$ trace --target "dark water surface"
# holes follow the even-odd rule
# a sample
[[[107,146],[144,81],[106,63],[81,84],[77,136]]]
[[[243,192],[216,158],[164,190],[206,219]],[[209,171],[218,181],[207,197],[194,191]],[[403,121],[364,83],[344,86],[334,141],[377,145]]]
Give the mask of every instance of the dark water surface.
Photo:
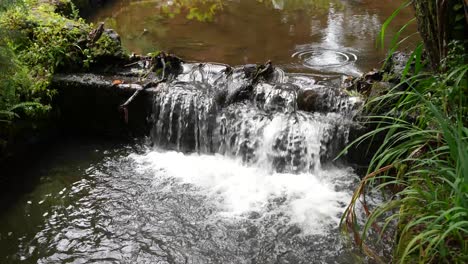
[[[124,46],[131,51],[144,54],[158,50],[168,51],[190,60],[219,62],[234,65],[253,63],[262,63],[269,60],[289,71],[336,72],[355,75],[379,66],[385,54],[376,48],[376,38],[384,21],[404,1],[388,0],[267,0],[260,1],[248,0],[224,1],[220,0],[170,1],[155,0],[143,1],[129,1],[121,0],[97,12],[92,21],[104,21],[108,27],[115,28],[121,35]],[[393,21],[387,31],[387,43],[397,30],[412,18],[412,9],[404,9]],[[414,24],[405,31],[409,34],[417,32]],[[410,39],[402,46],[412,48],[414,44]]]
[[[0,263],[348,263],[353,262],[354,254],[343,245],[337,229],[329,231],[327,226],[334,227],[337,220],[327,216],[336,214],[340,209],[334,208],[334,201],[349,199],[348,195],[323,183],[321,177],[332,177],[336,187],[354,182],[355,178],[343,177],[352,173],[337,170],[317,177],[306,175],[270,174],[221,156],[185,155],[175,152],[149,150],[139,144],[127,146],[110,142],[70,141],[51,148],[47,151],[47,157],[38,157],[38,162],[28,170],[28,182],[24,183],[27,189],[17,200],[7,206],[3,204],[0,221]],[[297,197],[294,212],[289,212],[288,192],[301,196],[305,190],[310,190],[312,198]],[[294,219],[295,215],[311,222],[303,226],[290,223],[307,223],[302,219]],[[260,187],[266,189],[262,191],[251,189]]]

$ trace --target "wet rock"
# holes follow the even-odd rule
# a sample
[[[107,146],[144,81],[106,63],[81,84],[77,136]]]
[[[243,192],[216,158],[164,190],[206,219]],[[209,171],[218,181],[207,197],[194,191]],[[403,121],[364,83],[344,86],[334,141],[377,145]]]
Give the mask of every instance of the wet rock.
[[[255,64],[247,64],[243,66],[242,70],[244,71],[245,77],[249,79],[253,78],[257,70],[257,65]]]
[[[255,211],[251,211],[251,213],[250,211],[247,217],[249,218],[247,219],[258,219],[262,216],[259,212]]]
[[[231,94],[229,96],[227,102],[229,104],[240,102],[247,100],[250,100],[253,96],[254,87],[251,85],[245,85],[247,86],[243,86],[239,89],[235,91]]]
[[[136,97],[134,102],[128,107],[128,123],[125,123],[121,112],[119,112],[119,106],[129,98],[138,89],[134,86],[130,85],[137,80],[121,76],[114,76],[110,77],[102,75],[90,74],[56,74],[51,83],[51,88],[57,90],[58,94],[54,99],[54,109],[59,109],[60,113],[60,118],[59,123],[64,130],[71,134],[76,133],[81,134],[100,135],[113,137],[144,136],[149,132],[149,125],[147,117],[151,111],[151,102],[153,91],[145,91],[143,95]],[[113,85],[113,80],[121,80],[126,84],[118,85]]]
[[[274,76],[275,70],[271,62],[272,61],[268,61],[263,65],[261,65],[257,66],[257,68],[255,74],[252,79],[252,83],[254,84],[257,83],[262,80],[267,82],[271,81]]]
[[[348,96],[343,93],[338,89],[330,87],[315,88],[317,89],[303,90],[299,91],[297,97],[297,105],[299,110],[310,112],[344,112],[342,111],[351,106],[347,105],[349,103]]]
[[[373,83],[381,81],[383,77],[383,72],[376,69],[375,69],[360,77],[354,78],[345,78],[342,83],[342,87],[349,91],[356,91],[361,94],[367,96],[369,96],[370,92],[371,92]]]
[[[166,54],[165,52],[161,52],[157,55],[152,57],[145,57],[152,62],[150,64],[152,68],[153,66],[153,71],[156,72],[160,73],[162,75],[164,70],[164,76],[160,77],[163,78],[167,79],[169,75],[177,76],[178,74],[182,73],[183,69],[182,64],[184,61],[180,58],[172,54]]]
[[[298,93],[297,98],[297,104],[298,110],[301,110],[309,112],[313,112],[317,110],[318,108],[317,106],[319,97],[320,97],[318,92],[316,91],[318,90],[303,90]]]
[[[371,160],[374,154],[382,144],[386,134],[385,131],[379,133],[370,140],[367,140],[359,144],[354,144],[348,148],[347,152],[344,154],[343,158],[347,163],[352,164],[357,171],[359,175],[364,175]],[[348,142],[350,143],[354,141],[363,135],[378,128],[374,124],[372,127],[363,125],[359,123],[354,123],[350,126]]]
[[[297,110],[296,94],[300,89],[299,87],[293,84],[282,84],[272,85],[265,83],[261,83],[255,86],[255,101],[259,107],[263,108],[264,110],[271,111],[293,112],[293,111]]]
[[[370,97],[368,98],[374,98],[383,95],[396,85],[395,84],[388,82],[381,81],[373,83],[368,96]]]
[[[384,66],[383,70],[387,75],[387,81],[394,82],[399,82],[399,81],[408,62],[410,57],[410,54],[403,52],[398,51],[394,53],[393,53],[389,59],[386,62]]]
[[[170,78],[156,86],[144,89],[144,83],[139,76],[126,74],[129,68],[143,72],[154,70],[148,63],[161,67],[163,58],[168,64],[171,56],[159,54],[155,57],[134,57],[128,66],[123,67],[125,74],[108,76],[102,75],[95,79],[92,75],[81,76],[76,80],[64,79],[59,90],[66,91],[67,102],[63,104],[67,114],[85,126],[87,116],[91,114],[87,110],[84,118],[80,113],[74,114],[71,100],[92,101],[98,104],[103,100],[108,101],[106,93],[134,87],[145,92],[136,99],[150,102],[136,101],[129,105],[129,126],[138,119],[133,115],[140,111],[139,123],[144,125],[143,119],[150,115],[147,121],[152,128],[151,137],[154,144],[161,147],[185,152],[216,153],[240,157],[244,163],[267,162],[274,170],[280,172],[300,172],[313,170],[321,163],[330,162],[346,143],[348,124],[354,116],[347,113],[355,110],[352,100],[337,87],[332,86],[316,85],[307,90],[300,89],[303,85],[291,83],[266,82],[265,80],[252,84],[252,78],[257,70],[256,66],[251,66],[232,68],[221,65],[205,64],[183,64],[180,59],[174,57],[174,62],[181,67],[183,72],[175,78]],[[118,106],[127,100],[132,93],[128,92],[124,96],[112,98],[113,105],[107,105],[105,111],[94,104],[91,111],[103,113],[120,123],[122,115],[118,113]],[[97,114],[90,119],[101,118],[94,125],[105,124],[105,127],[119,127],[116,123],[108,124]],[[145,112],[144,106],[152,106],[152,111]],[[265,155],[260,155],[258,149],[267,150]],[[66,85],[85,89],[65,88]],[[121,121],[121,128],[128,126]],[[100,89],[99,98],[91,99],[97,95]],[[150,74],[161,76],[152,71]]]
[[[267,61],[264,65],[248,64],[243,67],[243,70],[245,74],[245,77],[251,80],[253,84],[257,83],[262,80],[265,81],[271,81],[274,76],[275,70],[271,62],[272,61]]]

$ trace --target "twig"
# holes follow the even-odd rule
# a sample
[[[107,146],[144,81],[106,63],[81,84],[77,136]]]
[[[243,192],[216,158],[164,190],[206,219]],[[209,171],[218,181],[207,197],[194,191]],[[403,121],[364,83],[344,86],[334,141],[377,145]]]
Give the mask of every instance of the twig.
[[[150,60],[146,58],[135,62],[124,65],[124,67],[129,67],[137,64],[141,62],[142,61],[146,61]]]
[[[267,71],[272,69],[272,63],[271,61],[267,61],[265,64],[265,65],[261,65],[257,71],[253,79],[252,80],[252,84],[256,84],[259,78],[259,77],[263,76]],[[263,66],[263,68],[261,67]]]
[[[162,75],[161,79],[160,79],[155,82],[151,82],[151,81],[136,90],[133,94],[124,104],[120,105],[120,109],[124,112],[124,117],[125,123],[129,124],[128,123],[128,107],[133,100],[137,97],[140,92],[151,86],[156,86],[161,83],[167,80],[165,74],[166,76],[166,70],[165,55],[166,54],[162,53],[160,54],[160,58],[162,65]],[[150,72],[154,69],[156,65],[152,65],[152,66],[149,70],[144,76],[146,79]]]

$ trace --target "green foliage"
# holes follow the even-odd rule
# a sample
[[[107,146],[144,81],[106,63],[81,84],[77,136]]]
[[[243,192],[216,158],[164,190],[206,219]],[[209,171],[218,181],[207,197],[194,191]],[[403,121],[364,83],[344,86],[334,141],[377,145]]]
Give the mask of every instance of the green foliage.
[[[454,43],[451,51],[444,62],[450,70],[444,73],[436,74],[422,71],[422,46],[414,51],[406,68],[417,66],[413,76],[403,76],[401,83],[384,94],[371,100],[367,103],[381,109],[389,109],[382,115],[369,117],[368,124],[377,124],[377,129],[362,136],[354,144],[376,137],[382,132],[386,133],[383,143],[375,154],[369,166],[368,176],[363,179],[342,219],[343,227],[349,232],[354,233],[355,240],[369,255],[376,256],[368,241],[371,230],[379,233],[382,238],[394,233],[389,227],[394,220],[398,220],[394,262],[399,263],[466,263],[468,259],[468,194],[468,66],[462,45]],[[366,194],[366,189],[375,190],[383,190],[391,195],[388,199],[369,212],[365,225],[358,225],[355,207],[360,197]]]
[[[15,36],[9,40],[9,43],[21,63],[28,68],[30,76],[35,80],[27,93],[24,94],[26,100],[35,100],[48,104],[55,92],[48,89],[48,85],[52,76],[57,69],[70,65],[79,64],[81,57],[81,51],[77,44],[77,40],[81,39],[85,39],[87,32],[91,29],[81,20],[76,21],[68,19],[54,12],[56,7],[48,4],[42,4],[36,7],[28,3],[24,6],[17,6],[4,13],[0,19],[0,26],[8,30]]]
[[[0,132],[14,118],[19,115],[14,111],[20,109],[25,113],[32,115],[36,113],[40,108],[42,110],[47,109],[38,103],[19,103],[25,98],[21,98],[22,94],[27,93],[33,82],[33,81],[28,72],[28,69],[21,64],[9,42],[13,37],[12,32],[3,27],[0,27],[0,34],[3,38],[0,38]],[[3,17],[4,13],[12,6],[13,1],[7,1],[0,3],[0,16]]]
[[[412,53],[401,74],[399,84],[379,96],[368,99],[367,108],[379,116],[369,116],[367,123],[376,129],[358,138],[352,145],[377,138],[384,134],[383,142],[371,160],[367,176],[363,178],[342,218],[342,225],[345,231],[353,234],[355,242],[369,255],[378,261],[384,263],[371,245],[375,245],[374,234],[386,243],[395,241],[393,263],[468,263],[468,88],[466,43],[458,41],[454,34],[451,43],[446,45],[446,37],[442,23],[432,35],[445,38],[435,39],[427,38],[428,28],[433,26],[434,17],[430,17],[434,10],[429,11],[419,10],[418,26],[423,29],[423,41]],[[425,1],[408,0],[404,2],[383,24],[379,38],[382,49],[386,28],[401,10],[416,2],[420,4]],[[365,201],[365,194],[380,189],[386,200],[371,210]],[[401,33],[416,19],[412,19],[393,36],[388,62],[391,56],[408,37],[401,39]],[[359,201],[366,210],[366,221],[361,224],[355,211]],[[438,73],[425,72],[427,64],[441,65],[434,68]],[[434,57],[430,53],[439,49],[438,55],[441,61],[434,62]],[[459,18],[455,18],[457,26],[466,23]],[[461,7],[451,2],[455,11],[460,11]],[[450,3],[445,1],[439,8],[444,7]],[[434,47],[435,42],[446,46]],[[440,14],[444,14],[445,10],[436,10]],[[415,4],[417,10],[419,5]]]
[[[103,57],[117,54],[124,55],[120,43],[111,39],[109,35],[104,34],[91,44],[88,36],[93,27],[78,17],[78,11],[70,0],[51,1],[27,0],[21,1],[1,1],[0,9],[0,66],[0,138],[8,138],[8,129],[14,126],[14,120],[27,117],[32,122],[47,113],[56,91],[49,89],[49,85],[53,75],[58,71],[78,70],[85,69]]]
[[[83,60],[75,63],[78,64],[82,62],[84,67],[88,68],[92,65],[98,63],[100,59],[108,57],[119,57],[123,58],[127,56],[124,52],[122,47],[119,42],[114,41],[108,34],[103,34],[94,44],[85,48],[81,50],[83,55]]]

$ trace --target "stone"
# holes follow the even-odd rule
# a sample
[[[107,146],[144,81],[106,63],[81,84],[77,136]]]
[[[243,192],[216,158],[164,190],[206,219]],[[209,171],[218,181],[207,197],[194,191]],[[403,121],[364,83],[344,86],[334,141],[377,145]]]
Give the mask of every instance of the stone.
[[[319,93],[315,90],[302,90],[298,92],[297,99],[297,104],[298,110],[301,110],[309,112],[313,112],[317,110],[317,104],[318,100],[320,97]]]
[[[120,36],[115,30],[111,29],[105,29],[104,32],[110,39],[118,45],[120,46],[121,44],[121,40]]]

